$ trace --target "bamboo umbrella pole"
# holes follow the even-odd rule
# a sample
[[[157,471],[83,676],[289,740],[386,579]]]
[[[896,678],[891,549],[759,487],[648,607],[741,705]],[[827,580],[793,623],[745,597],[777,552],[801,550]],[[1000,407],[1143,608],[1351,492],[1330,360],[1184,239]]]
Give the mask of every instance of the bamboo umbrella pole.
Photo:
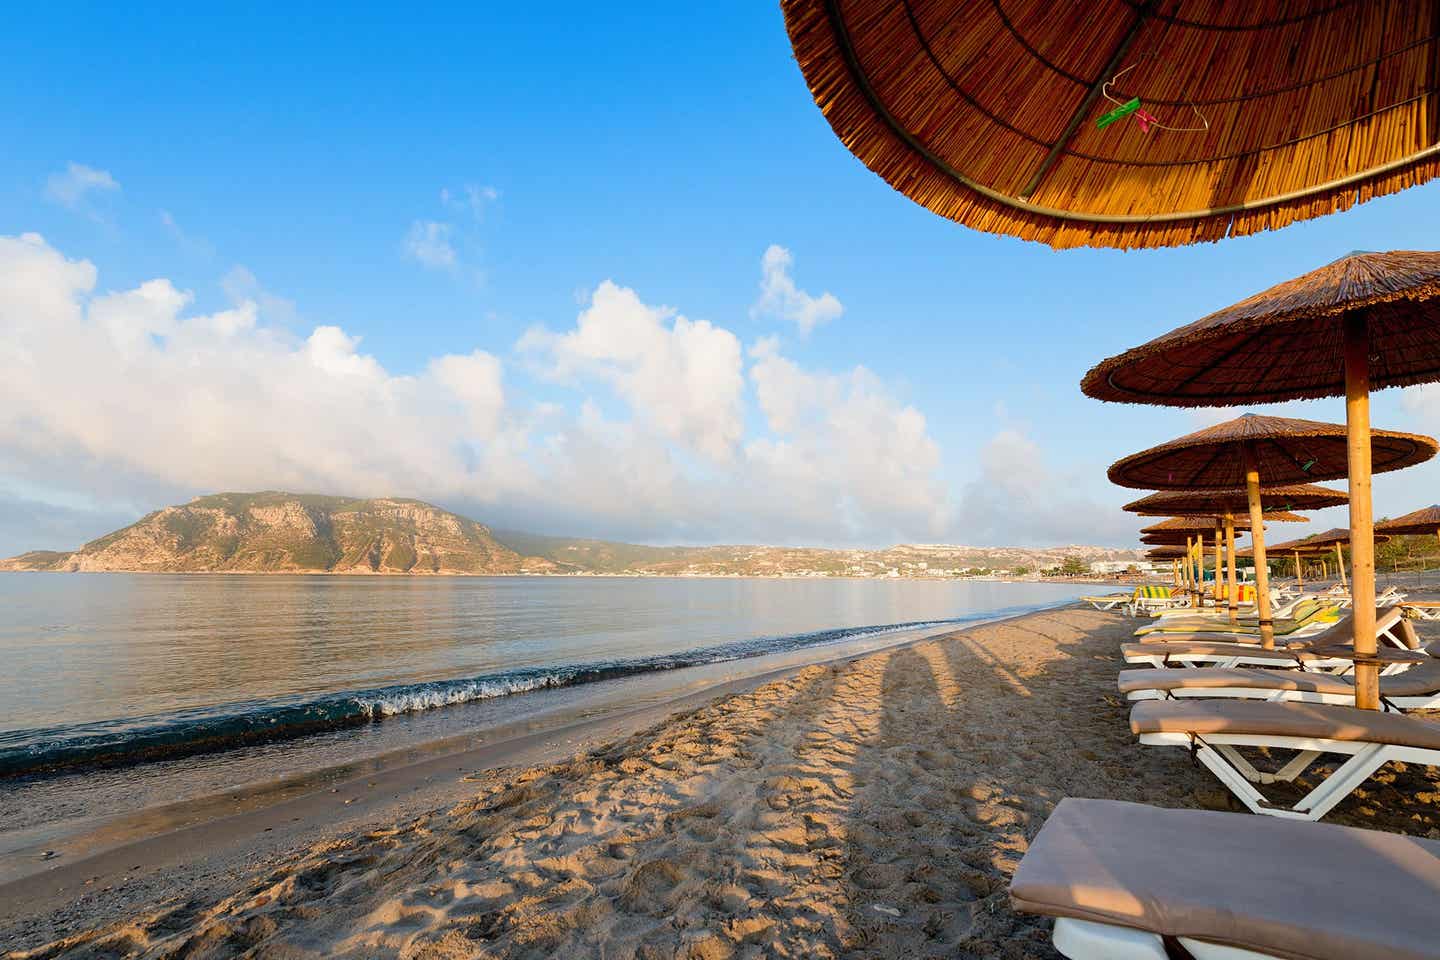
[[[1346,579],[1346,573],[1343,559],[1343,555],[1340,543],[1336,541],[1335,548],[1337,567],[1341,581],[1342,586],[1348,586]]]
[[[1260,493],[1258,462],[1252,446],[1248,443],[1243,446],[1243,453],[1253,549],[1257,610],[1262,649],[1274,649],[1274,637],[1264,539],[1264,527]]]
[[[1355,655],[1373,658],[1377,650],[1373,524],[1371,480],[1371,435],[1369,401],[1369,346],[1368,323],[1363,313],[1354,312],[1344,318],[1344,343],[1347,440],[1351,557],[1351,588]],[[1355,663],[1356,707],[1363,709],[1379,710],[1378,663],[1361,659]]]
[[[1294,551],[1294,563],[1296,574],[1298,588],[1303,591],[1304,587],[1303,573],[1301,565],[1300,555],[1298,549]]]
[[[1214,534],[1214,578],[1212,596],[1218,607],[1223,598],[1223,578],[1222,574],[1223,568],[1222,552],[1223,542],[1223,523],[1217,516]]]
[[[1194,601],[1192,590],[1193,586],[1193,536],[1187,534],[1186,541],[1186,550],[1182,565],[1184,582],[1183,587],[1186,593],[1188,604],[1193,607]]]
[[[1235,547],[1233,515],[1227,513],[1224,518],[1225,526],[1225,544],[1228,563],[1227,577],[1228,615],[1232,623],[1238,621]]]

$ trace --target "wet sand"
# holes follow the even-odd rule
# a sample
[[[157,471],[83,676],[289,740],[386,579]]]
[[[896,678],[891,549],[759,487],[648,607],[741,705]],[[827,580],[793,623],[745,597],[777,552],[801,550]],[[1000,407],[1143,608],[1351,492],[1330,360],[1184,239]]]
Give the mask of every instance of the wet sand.
[[[1012,912],[1005,887],[1029,840],[1062,796],[1109,797],[1172,806],[1229,806],[1225,792],[1182,751],[1139,747],[1114,688],[1119,644],[1135,624],[1115,614],[1069,608],[970,629],[846,662],[806,667],[547,765],[513,766],[465,778],[452,769],[443,778],[462,800],[412,815],[365,817],[306,850],[275,849],[254,863],[232,861],[195,883],[182,871],[136,890],[54,891],[0,917],[0,944],[33,949],[27,956],[640,958],[815,957],[1053,957],[1046,922]],[[1440,778],[1426,768],[1391,766],[1336,809],[1329,821],[1440,836]]]

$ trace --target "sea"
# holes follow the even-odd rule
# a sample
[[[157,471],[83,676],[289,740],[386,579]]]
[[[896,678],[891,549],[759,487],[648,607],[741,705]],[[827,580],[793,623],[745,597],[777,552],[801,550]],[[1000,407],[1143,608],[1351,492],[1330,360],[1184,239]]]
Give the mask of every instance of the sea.
[[[954,627],[1069,603],[1086,589],[1076,585],[979,581],[814,578],[448,577],[0,573],[0,856],[66,829],[158,804],[205,796],[454,738],[545,723],[548,716],[572,719],[663,702],[683,693],[792,666],[859,654]]]

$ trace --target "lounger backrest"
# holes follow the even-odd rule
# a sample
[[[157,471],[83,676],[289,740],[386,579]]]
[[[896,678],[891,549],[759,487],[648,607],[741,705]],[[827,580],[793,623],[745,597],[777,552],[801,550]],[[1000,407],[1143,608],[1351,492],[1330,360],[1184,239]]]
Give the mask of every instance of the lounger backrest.
[[[1142,599],[1168,599],[1172,592],[1170,587],[1158,585],[1142,585],[1136,587],[1133,598],[1137,600]]]

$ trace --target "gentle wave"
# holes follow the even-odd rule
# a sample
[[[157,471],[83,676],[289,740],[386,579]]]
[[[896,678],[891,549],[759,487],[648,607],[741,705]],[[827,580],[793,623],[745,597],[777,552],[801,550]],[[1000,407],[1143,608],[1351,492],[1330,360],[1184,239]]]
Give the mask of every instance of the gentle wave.
[[[1019,607],[956,618],[825,630],[775,637],[761,637],[672,654],[580,664],[521,668],[483,676],[416,683],[301,698],[250,701],[144,717],[57,727],[0,732],[0,778],[86,767],[127,765],[309,735],[378,721],[385,717],[551,688],[567,687],[654,672],[731,661],[914,629],[948,626],[1014,614],[1035,608]]]

